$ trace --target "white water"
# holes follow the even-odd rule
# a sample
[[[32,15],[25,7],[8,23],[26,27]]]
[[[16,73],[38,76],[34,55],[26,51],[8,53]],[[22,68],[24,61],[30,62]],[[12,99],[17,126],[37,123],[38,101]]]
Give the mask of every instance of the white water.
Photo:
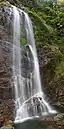
[[[29,14],[27,14],[21,10],[21,15],[24,15],[25,25],[27,44],[23,47],[25,48],[27,53],[27,57],[26,57],[28,61],[30,66],[31,72],[28,71],[29,73],[29,77],[25,78],[26,77],[22,77],[22,71],[23,73],[22,65],[20,65],[24,62],[21,62],[22,57],[23,58],[21,54],[22,49],[20,49],[20,26],[21,28],[20,23],[21,22],[19,12],[16,7],[13,6],[13,12],[14,16],[13,27],[14,34],[13,35],[13,75],[14,83],[15,95],[16,111],[15,122],[22,122],[28,119],[38,118],[42,116],[42,117],[47,115],[50,114],[55,114],[56,112],[57,111],[53,110],[52,109],[48,103],[46,102],[44,94],[42,91],[41,84],[39,68],[39,65],[37,55],[35,44],[34,36],[33,33],[32,24],[30,19],[28,15]],[[27,68],[25,69],[27,70]]]

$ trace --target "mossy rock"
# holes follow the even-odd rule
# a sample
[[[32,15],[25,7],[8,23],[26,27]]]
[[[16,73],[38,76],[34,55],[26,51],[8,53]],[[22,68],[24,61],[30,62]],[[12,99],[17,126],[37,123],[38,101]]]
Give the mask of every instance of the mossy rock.
[[[0,2],[0,7],[6,7],[4,6],[8,7],[11,7],[11,4],[7,1],[5,2]]]

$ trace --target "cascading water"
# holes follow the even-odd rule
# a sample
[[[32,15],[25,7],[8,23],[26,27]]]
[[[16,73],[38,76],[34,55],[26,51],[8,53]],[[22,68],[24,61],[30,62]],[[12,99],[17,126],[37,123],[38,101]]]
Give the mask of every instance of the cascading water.
[[[39,118],[41,116],[47,115],[50,114],[55,114],[56,112],[56,111],[52,109],[48,103],[46,102],[44,94],[42,91],[40,78],[39,67],[37,55],[36,50],[34,38],[33,32],[32,25],[31,21],[28,15],[24,11],[20,10],[22,18],[20,18],[20,14],[17,8],[13,6],[14,21],[13,24],[14,31],[13,40],[13,73],[14,83],[15,95],[16,111],[15,123],[23,122],[24,121],[28,119]],[[25,26],[26,40],[26,44],[22,49],[20,42],[20,33],[22,33],[20,24],[23,17],[24,15]],[[26,78],[23,75],[23,64],[22,60],[25,56],[26,61],[27,60],[29,67]],[[23,48],[24,48],[26,52],[26,56],[22,54],[23,50]],[[27,69],[27,68],[24,63],[25,71],[26,73]]]

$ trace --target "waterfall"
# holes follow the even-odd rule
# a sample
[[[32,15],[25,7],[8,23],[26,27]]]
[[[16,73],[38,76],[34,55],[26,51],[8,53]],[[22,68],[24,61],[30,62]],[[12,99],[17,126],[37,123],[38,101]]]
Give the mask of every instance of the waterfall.
[[[56,111],[52,109],[50,105],[49,105],[45,99],[45,96],[43,92],[41,86],[42,88],[41,84],[39,68],[38,58],[37,55],[35,43],[33,32],[32,24],[30,19],[28,15],[28,14],[21,10],[18,10],[14,5],[13,8],[13,12],[14,16],[13,23],[13,55],[13,78],[14,82],[15,96],[15,106],[16,110],[15,123],[20,122],[22,122],[26,120],[43,117],[43,116],[47,116],[49,114],[56,114]],[[22,19],[23,17],[25,22],[23,23],[25,28],[26,40],[26,45],[22,46],[20,42],[20,35],[22,32],[23,31],[21,27],[21,26]],[[23,72],[25,71],[26,72],[27,70],[27,77],[23,76]],[[24,48],[26,52],[26,56],[23,54],[24,50],[23,50]],[[20,12],[21,14],[21,19],[20,16]],[[24,60],[24,64],[23,62]],[[27,63],[27,67],[26,65]]]

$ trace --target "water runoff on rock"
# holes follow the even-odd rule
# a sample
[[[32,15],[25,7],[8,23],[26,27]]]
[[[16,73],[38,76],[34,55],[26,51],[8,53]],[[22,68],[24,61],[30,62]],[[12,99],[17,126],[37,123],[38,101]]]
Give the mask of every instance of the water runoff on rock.
[[[15,123],[23,122],[23,121],[31,119],[38,118],[45,116],[49,114],[55,114],[56,112],[56,111],[52,109],[45,99],[45,96],[42,90],[41,85],[39,69],[39,66],[37,54],[36,50],[34,37],[33,32],[32,24],[30,19],[28,15],[28,14],[21,10],[19,11],[14,5],[13,8],[13,16],[14,14],[13,23],[13,78],[14,82],[15,98],[15,111],[16,109]],[[21,24],[24,24],[25,33],[26,37],[26,45],[24,45],[22,46],[20,42],[20,36],[23,30],[22,29]],[[24,23],[22,23],[23,19],[24,17]],[[21,13],[21,18],[20,16]]]

